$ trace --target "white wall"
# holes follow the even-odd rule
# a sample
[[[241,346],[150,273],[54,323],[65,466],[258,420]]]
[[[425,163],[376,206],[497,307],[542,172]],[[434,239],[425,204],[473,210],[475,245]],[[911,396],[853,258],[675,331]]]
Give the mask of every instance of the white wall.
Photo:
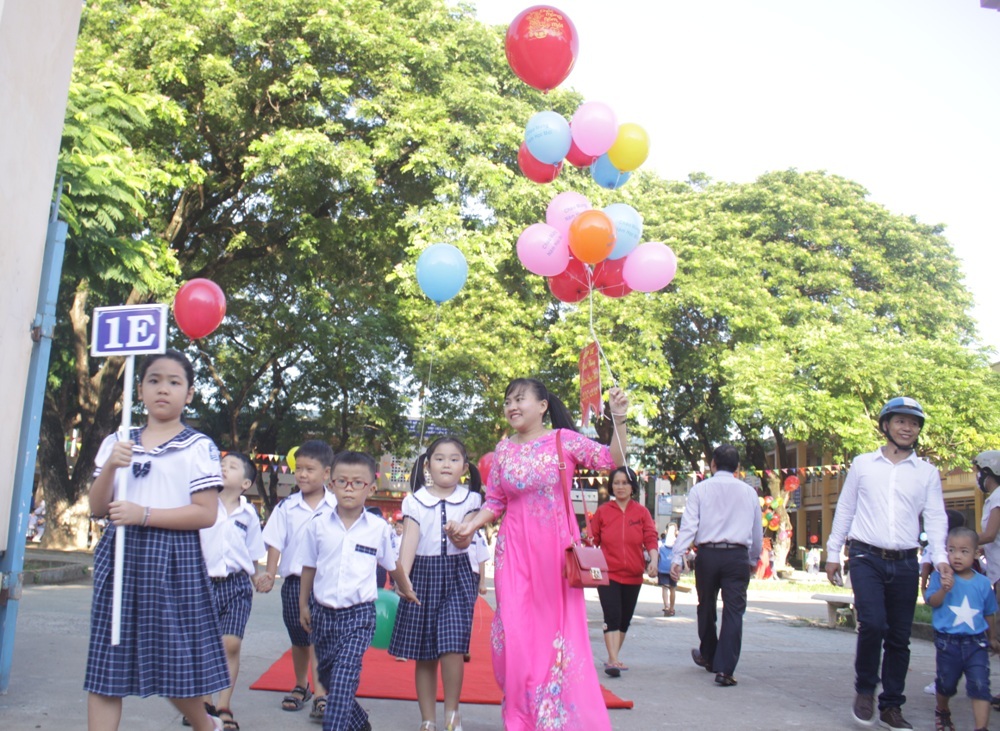
[[[0,398],[5,416],[0,421],[0,549],[7,550],[10,505],[14,487],[14,472],[31,347],[30,326],[36,311],[45,236],[73,57],[83,0],[0,0],[0,100],[4,100],[0,117],[0,344]]]

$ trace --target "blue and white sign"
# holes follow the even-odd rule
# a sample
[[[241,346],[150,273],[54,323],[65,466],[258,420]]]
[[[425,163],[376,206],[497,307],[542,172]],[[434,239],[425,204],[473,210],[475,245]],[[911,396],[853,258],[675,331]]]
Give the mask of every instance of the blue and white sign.
[[[129,356],[164,353],[167,345],[168,304],[153,304],[134,306],[104,307],[94,309],[92,320],[92,336],[91,355],[96,357],[119,356]]]

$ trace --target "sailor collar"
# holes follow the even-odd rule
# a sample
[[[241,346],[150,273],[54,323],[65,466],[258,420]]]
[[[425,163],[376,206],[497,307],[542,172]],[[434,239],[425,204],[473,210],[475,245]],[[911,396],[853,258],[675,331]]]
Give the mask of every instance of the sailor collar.
[[[457,505],[465,502],[469,494],[469,488],[463,485],[458,485],[454,491],[449,496],[442,498],[433,495],[423,486],[412,495],[421,505],[430,508],[437,507],[441,502]]]

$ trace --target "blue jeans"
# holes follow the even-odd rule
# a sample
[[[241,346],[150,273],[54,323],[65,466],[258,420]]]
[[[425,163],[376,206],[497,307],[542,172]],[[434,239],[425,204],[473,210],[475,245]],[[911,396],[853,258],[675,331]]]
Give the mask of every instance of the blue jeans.
[[[901,707],[905,702],[904,687],[910,657],[909,642],[918,590],[918,564],[915,556],[896,560],[885,559],[865,549],[852,546],[849,553],[852,583],[858,620],[858,629],[855,668],[855,689],[858,694],[873,695],[879,681],[880,658],[882,691],[878,698],[879,711],[891,707]]]
[[[990,691],[988,641],[985,633],[974,635],[959,635],[935,632],[936,660],[936,680],[937,692],[950,698],[956,694],[959,680],[964,671],[966,679],[966,690],[969,698],[990,701],[992,697]]]

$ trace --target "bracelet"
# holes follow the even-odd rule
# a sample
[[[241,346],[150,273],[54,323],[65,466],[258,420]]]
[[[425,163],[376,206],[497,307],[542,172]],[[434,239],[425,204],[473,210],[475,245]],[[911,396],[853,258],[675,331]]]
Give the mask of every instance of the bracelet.
[[[147,527],[149,523],[150,517],[151,509],[148,505],[145,509],[144,517],[142,523],[142,527]]]

